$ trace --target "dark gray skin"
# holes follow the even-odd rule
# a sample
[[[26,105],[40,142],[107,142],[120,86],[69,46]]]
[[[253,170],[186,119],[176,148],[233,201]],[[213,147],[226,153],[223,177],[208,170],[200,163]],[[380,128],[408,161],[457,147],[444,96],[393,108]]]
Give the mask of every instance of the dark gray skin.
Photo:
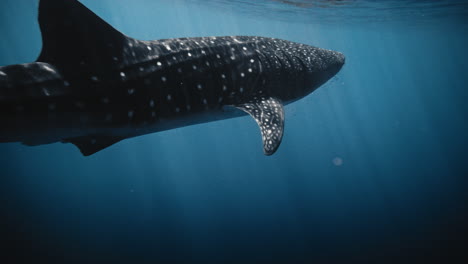
[[[174,128],[250,114],[260,126],[265,154],[270,155],[276,151],[282,139],[284,123],[283,105],[299,99],[309,94],[336,74],[345,62],[344,56],[340,53],[279,39],[243,36],[169,39],[153,41],[141,41],[127,37],[114,29],[77,1],[73,0],[41,0],[39,10],[39,21],[43,38],[43,49],[36,63],[0,67],[0,121],[3,125],[0,130],[0,142],[21,142],[30,146],[58,142],[70,142],[78,146],[84,155],[90,155],[123,139]]]

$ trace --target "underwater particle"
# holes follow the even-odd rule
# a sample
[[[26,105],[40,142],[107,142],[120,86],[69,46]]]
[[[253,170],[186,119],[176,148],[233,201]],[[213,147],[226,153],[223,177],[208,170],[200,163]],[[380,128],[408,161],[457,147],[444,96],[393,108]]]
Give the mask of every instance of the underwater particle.
[[[335,166],[342,166],[343,164],[343,159],[339,157],[335,157],[332,161]]]

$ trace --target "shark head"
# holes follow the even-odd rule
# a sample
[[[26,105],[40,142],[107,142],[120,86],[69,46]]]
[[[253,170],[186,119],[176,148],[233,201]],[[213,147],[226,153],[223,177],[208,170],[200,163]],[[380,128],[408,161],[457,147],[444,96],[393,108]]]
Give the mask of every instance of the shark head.
[[[284,121],[284,112],[283,105],[293,102],[304,97],[312,92],[339,72],[345,61],[344,55],[338,52],[280,39],[255,37],[238,38],[245,43],[253,42],[254,51],[253,55],[245,57],[233,70],[233,75],[245,76],[244,72],[254,72],[258,74],[252,82],[253,86],[246,88],[251,92],[247,97],[247,101],[233,104],[238,108],[250,114],[256,121],[260,127],[264,146],[264,154],[269,155],[274,154],[282,140]],[[242,80],[236,82],[239,87],[243,85]],[[257,67],[249,68],[256,63]],[[242,71],[239,75],[237,71]]]
[[[310,46],[306,47],[306,54],[301,56],[301,59],[304,63],[306,67],[305,72],[305,82],[303,85],[303,90],[299,89],[298,93],[304,96],[310,93],[334,76],[340,71],[345,62],[345,56],[341,53],[336,51],[328,50]]]
[[[268,79],[271,80],[266,87],[269,94],[277,98],[281,99],[282,102],[287,103],[297,100],[311,93],[339,72],[345,62],[345,56],[339,52],[320,48],[284,40],[276,40],[274,50],[268,53],[264,57],[264,63],[273,68],[272,73]]]
[[[337,74],[345,63],[345,57],[342,53],[335,51],[318,48],[309,46],[307,50],[308,57],[304,56],[301,60],[305,61],[306,69],[305,76],[306,74],[306,82],[303,89],[302,94],[306,95],[308,94]]]

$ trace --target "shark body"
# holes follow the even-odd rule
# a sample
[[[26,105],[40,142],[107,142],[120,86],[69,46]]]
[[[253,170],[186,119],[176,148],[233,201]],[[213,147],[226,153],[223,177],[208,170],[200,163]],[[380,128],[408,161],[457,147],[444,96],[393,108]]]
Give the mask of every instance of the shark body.
[[[36,62],[0,67],[0,142],[21,142],[28,145],[39,145],[57,142],[69,142],[75,144],[85,156],[90,155],[124,139],[174,128],[250,114],[259,125],[262,136],[264,153],[269,156],[276,151],[283,137],[284,121],[283,105],[299,99],[309,94],[336,74],[341,69],[345,59],[341,53],[274,38],[242,36],[185,38],[142,41],[126,36],[112,27],[76,0],[41,0],[39,7],[39,20],[43,41],[43,48]]]

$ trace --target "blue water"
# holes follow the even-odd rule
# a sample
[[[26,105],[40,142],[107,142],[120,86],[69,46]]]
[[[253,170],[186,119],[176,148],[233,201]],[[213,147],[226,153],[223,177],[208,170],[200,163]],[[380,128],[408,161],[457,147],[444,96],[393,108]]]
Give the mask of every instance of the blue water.
[[[280,38],[344,52],[346,64],[338,75],[309,96],[286,107],[286,126],[283,141],[277,153],[270,157],[263,156],[259,128],[251,118],[245,117],[166,131],[123,141],[90,157],[83,157],[73,145],[59,143],[29,148],[18,143],[0,145],[0,179],[1,239],[6,251],[2,263],[17,263],[33,259],[35,263],[210,263],[415,263],[419,261],[449,263],[452,257],[466,258],[468,226],[467,164],[468,130],[468,53],[468,1],[299,1],[103,0],[99,1],[83,0],[84,4],[125,34],[141,39],[154,39],[203,36],[254,35]],[[37,0],[7,0],[0,3],[0,66],[35,61],[42,44],[37,21]]]

